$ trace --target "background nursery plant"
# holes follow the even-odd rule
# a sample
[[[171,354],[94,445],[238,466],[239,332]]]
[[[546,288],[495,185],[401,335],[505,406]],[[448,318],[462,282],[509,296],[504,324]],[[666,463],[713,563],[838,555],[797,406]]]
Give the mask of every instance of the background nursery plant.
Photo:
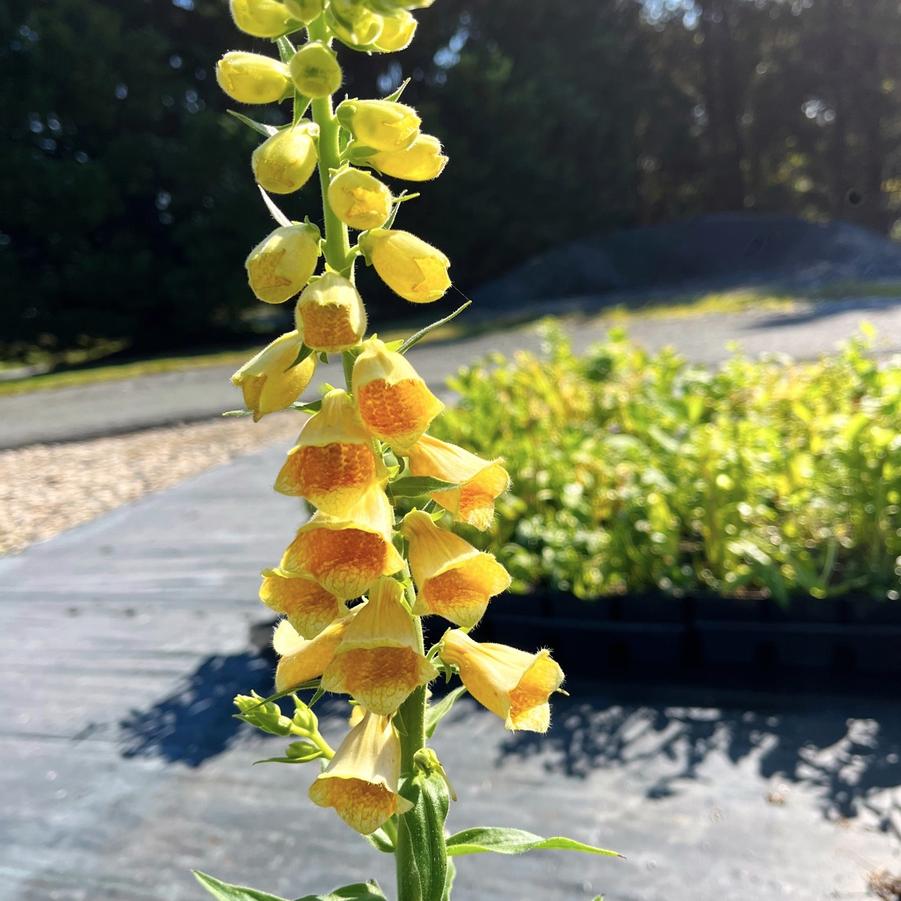
[[[278,660],[275,696],[237,696],[238,717],[262,730],[291,740],[279,762],[322,766],[309,791],[312,803],[329,808],[380,851],[396,855],[397,901],[440,901],[451,897],[456,856],[488,852],[512,855],[535,849],[571,850],[604,855],[616,854],[566,838],[545,838],[513,828],[474,827],[447,837],[444,824],[454,789],[428,741],[457,698],[466,690],[509,728],[545,732],[550,724],[549,697],[563,684],[563,672],[547,650],[530,653],[498,644],[479,643],[469,636],[492,598],[508,589],[511,577],[499,562],[452,531],[455,522],[484,531],[493,521],[495,500],[508,489],[508,474],[498,460],[484,459],[426,433],[443,408],[404,356],[433,326],[393,344],[366,335],[367,315],[353,277],[360,256],[396,294],[413,304],[437,301],[451,288],[448,257],[416,236],[393,227],[400,204],[412,196],[394,192],[380,177],[420,183],[438,177],[447,162],[437,138],[421,132],[417,111],[399,101],[402,89],[383,99],[332,99],[343,83],[336,45],[371,54],[401,50],[411,42],[418,24],[410,10],[431,5],[426,0],[230,0],[234,22],[246,35],[273,40],[278,57],[233,50],[217,66],[218,83],[233,100],[248,104],[291,102],[291,120],[276,128],[233,113],[263,137],[251,160],[253,174],[278,227],[253,249],[245,262],[249,284],[257,299],[274,305],[296,299],[296,328],[273,341],[233,376],[254,419],[292,406],[308,417],[275,482],[277,492],[307,499],[316,512],[298,531],[276,566],[263,572],[260,599],[283,616],[273,636]],[[289,219],[269,197],[297,192],[319,171],[324,227]],[[325,691],[349,696],[350,725],[336,750],[324,739],[312,708]],[[342,358],[346,388],[325,387],[321,402],[298,403],[320,364]],[[197,872],[200,883],[219,899],[274,899]],[[305,898],[377,899],[386,897],[372,881]],[[439,676],[463,683],[434,701],[427,685]],[[438,640],[427,647],[422,630],[425,617]]]

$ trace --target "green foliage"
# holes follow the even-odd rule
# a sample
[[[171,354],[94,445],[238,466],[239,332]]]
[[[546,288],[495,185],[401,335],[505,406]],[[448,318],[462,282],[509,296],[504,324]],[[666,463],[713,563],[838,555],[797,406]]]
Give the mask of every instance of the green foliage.
[[[211,895],[221,901],[286,901],[286,899],[245,887],[225,883],[199,871],[194,871],[195,878]],[[345,886],[323,895],[306,895],[296,901],[385,901],[386,897],[374,880],[366,883],[359,883]]]
[[[617,334],[577,359],[556,326],[548,330],[550,358],[546,363],[527,353],[463,369],[451,382],[462,401],[437,422],[437,434],[488,457],[503,457],[513,479],[512,495],[500,501],[495,529],[488,539],[514,577],[514,588],[523,591],[539,585],[589,598],[629,591],[712,592],[733,596],[769,596],[783,602],[793,595],[835,596],[854,591],[878,597],[898,598],[901,534],[901,367],[897,360],[879,364],[863,338],[851,340],[839,356],[799,366],[776,358],[755,362],[737,355],[716,371],[688,364],[670,350],[650,355]]]
[[[559,836],[544,838],[524,830],[501,827],[473,827],[453,835],[447,839],[447,852],[449,856],[461,856],[482,853],[493,853],[507,855],[515,855],[535,850],[564,850],[604,856],[621,857],[617,852],[592,846],[569,838]]]
[[[447,880],[447,853],[444,830],[449,804],[449,796],[445,782],[438,773],[417,773],[402,790],[402,794],[414,805],[412,809],[398,819],[399,842],[406,842],[417,852],[410,856],[411,871],[403,876],[406,881],[406,891],[399,886],[399,893],[402,897],[417,898],[423,901],[442,898]]]

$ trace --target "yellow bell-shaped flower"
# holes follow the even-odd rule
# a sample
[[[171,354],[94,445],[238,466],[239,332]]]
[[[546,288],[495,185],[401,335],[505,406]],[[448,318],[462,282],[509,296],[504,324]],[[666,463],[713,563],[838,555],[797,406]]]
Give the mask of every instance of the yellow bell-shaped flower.
[[[337,217],[343,222],[354,229],[363,230],[375,228],[383,225],[391,213],[393,198],[387,186],[369,173],[355,168],[345,168],[338,171],[332,178],[328,188],[327,197],[329,205]]]
[[[452,514],[454,518],[482,530],[490,527],[494,513],[494,500],[508,489],[510,482],[509,475],[498,461],[487,461],[453,444],[447,443],[425,434],[408,450],[410,472],[416,476],[428,476],[456,484],[458,487],[432,492],[430,496],[437,503]]]
[[[334,272],[328,272],[311,282],[301,295],[295,311],[296,324],[307,346],[317,351],[329,353],[338,353],[359,344],[367,329],[367,316],[361,296],[353,284],[346,278]]]
[[[413,40],[418,24],[413,15],[405,9],[400,9],[392,13],[384,15],[381,32],[375,42],[376,49],[382,52],[396,52],[407,48]]]
[[[240,51],[231,51],[224,54],[217,64],[216,71],[217,82],[223,91],[231,98],[241,103],[252,104],[263,104],[277,102],[284,97],[290,86],[288,67],[278,60],[259,54]]]
[[[306,576],[277,569],[263,570],[259,598],[266,606],[275,611],[286,615],[287,619],[299,635],[306,639],[312,639],[333,622],[347,613],[346,604],[328,592],[312,579]]]
[[[288,29],[290,14],[286,6],[277,0],[230,0],[229,6],[234,23],[242,31],[255,37],[266,38],[275,38],[285,33]]]
[[[254,175],[260,186],[271,193],[286,194],[299,190],[309,179],[316,169],[318,158],[314,137],[318,131],[316,125],[305,120],[276,132],[253,151],[251,162]]]
[[[390,444],[393,448],[402,451],[414,444],[445,406],[430,391],[423,380],[403,355],[389,350],[379,339],[371,338],[365,344],[365,349],[355,360],[352,377],[352,389],[362,421],[370,433]]]
[[[285,5],[292,18],[307,25],[312,22],[322,14],[324,6],[324,0],[284,0]]]
[[[444,662],[458,667],[463,683],[476,700],[503,720],[507,729],[546,732],[550,723],[549,696],[560,688],[564,679],[563,671],[546,650],[531,654],[500,644],[476,642],[460,630],[449,630],[442,639],[440,655]]]
[[[491,554],[479,551],[459,536],[438,527],[429,515],[419,510],[413,510],[405,517],[401,530],[409,542],[408,556],[413,577],[419,592],[412,612],[419,614],[437,614],[464,628],[473,628],[483,616],[491,598],[507,590],[511,582],[510,576]]]
[[[393,544],[393,509],[382,487],[374,486],[342,516],[333,516],[319,511],[298,531],[297,535],[282,557],[280,569],[310,575],[328,591],[343,601],[361,596],[381,575],[390,575],[402,569],[403,561]]]
[[[435,179],[442,173],[448,161],[447,156],[443,155],[440,141],[432,135],[420,134],[411,145],[401,150],[389,151],[379,151],[366,157],[364,162],[380,172],[392,177],[417,182]]]
[[[313,98],[326,97],[334,93],[340,88],[343,78],[343,74],[335,54],[325,43],[314,41],[305,44],[299,48],[289,62],[290,77],[298,91],[306,97]]]
[[[290,691],[320,676],[333,659],[348,626],[356,614],[356,609],[335,621],[322,630],[311,640],[303,639],[287,619],[280,621],[275,630],[273,637],[273,647],[280,659],[277,665],[275,682],[277,692]]]
[[[390,718],[367,712],[361,721],[350,731],[326,769],[315,780],[308,791],[311,799],[317,806],[334,808],[343,821],[353,829],[365,835],[374,832],[395,814],[404,814],[412,808],[412,804],[398,793],[401,758],[400,741]]]
[[[304,497],[323,512],[335,516],[344,516],[374,486],[383,486],[388,475],[380,456],[376,454],[372,438],[361,422],[352,398],[344,390],[334,389],[324,396],[321,409],[308,420],[301,431],[297,445],[288,452],[288,456],[275,482],[275,490],[286,495]]]
[[[382,578],[370,590],[368,602],[363,606],[346,632],[334,658],[323,674],[321,687],[332,692],[349,694],[369,711],[384,715],[393,714],[414,689],[436,677],[438,672],[421,651],[414,618],[402,603],[403,587],[395,579]]]
[[[370,47],[380,35],[383,25],[382,16],[375,13],[361,0],[330,0],[326,13],[326,23],[331,31],[340,41],[353,48]]]
[[[401,150],[411,145],[419,134],[421,119],[413,108],[395,101],[381,100],[353,100],[344,100],[338,105],[336,113],[341,124],[351,132],[357,141],[376,150],[391,151]]]
[[[246,408],[252,411],[254,421],[258,421],[263,416],[286,408],[292,404],[308,386],[314,375],[316,363],[315,357],[311,355],[293,367],[303,343],[296,329],[277,338],[239,369],[231,378],[232,384],[241,388]]]
[[[360,247],[383,281],[398,295],[413,303],[428,303],[440,299],[452,285],[448,273],[451,261],[440,251],[407,231],[378,228],[367,232],[359,238]]]
[[[272,232],[251,251],[245,263],[249,285],[257,298],[267,303],[277,304],[286,301],[301,292],[315,271],[320,254],[320,233],[316,226],[304,223],[280,227]]]

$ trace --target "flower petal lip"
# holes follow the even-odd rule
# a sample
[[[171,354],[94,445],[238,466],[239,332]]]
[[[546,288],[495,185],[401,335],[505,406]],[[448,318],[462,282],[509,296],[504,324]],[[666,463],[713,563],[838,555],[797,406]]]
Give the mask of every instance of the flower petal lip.
[[[376,270],[379,276],[396,294],[413,303],[431,303],[443,297],[451,285],[449,274],[450,260],[439,250],[411,233],[401,230],[376,228],[361,235],[359,245]]]
[[[361,296],[351,281],[336,273],[328,272],[313,280],[301,294],[295,312],[297,330],[303,335],[305,344],[314,350],[329,353],[343,352],[359,344],[367,329],[367,316]]]
[[[414,618],[403,604],[403,587],[395,579],[382,578],[371,589],[368,600],[346,632],[333,660],[323,675],[321,685],[325,690],[350,694],[369,711],[385,715],[393,714],[414,689],[436,677],[437,671],[420,650],[417,628]]]
[[[292,404],[308,386],[313,377],[317,360],[311,355],[297,365],[292,366],[300,351],[302,341],[296,330],[285,334],[274,340],[232,375],[231,382],[242,390],[245,406],[252,411],[254,421],[258,421],[263,416],[286,408]]]
[[[268,138],[253,151],[251,159],[252,170],[259,185],[270,193],[281,194],[293,193],[303,187],[316,169],[318,157],[314,136],[316,132],[315,125],[305,120],[291,125]]]
[[[457,666],[462,680],[468,691],[484,706],[503,720],[507,729],[546,732],[550,722],[549,696],[561,686],[564,678],[562,671],[546,649],[532,654],[500,644],[476,642],[459,629],[447,631],[441,642],[440,656],[444,662]]]
[[[369,173],[351,166],[340,170],[333,176],[328,187],[327,196],[330,207],[340,220],[352,228],[366,230],[382,226],[389,217],[392,209],[393,197],[387,186]]]
[[[366,164],[391,177],[417,182],[433,180],[442,173],[448,161],[447,157],[443,155],[440,141],[432,135],[420,134],[409,147],[394,151],[378,151],[366,158]]]
[[[372,338],[365,342],[363,351],[355,360],[352,377],[352,389],[362,421],[371,434],[385,441],[401,452],[416,442],[432,421],[444,408],[444,404],[435,397],[415,370],[402,354],[389,350],[380,340]]]
[[[333,516],[319,511],[302,527],[282,557],[280,568],[290,572],[302,572],[311,576],[327,590],[343,601],[361,596],[380,576],[393,574],[403,568],[403,560],[393,544],[393,509],[382,487],[372,486],[344,516]]]
[[[376,452],[372,438],[360,421],[353,399],[342,389],[333,389],[323,397],[321,409],[310,418],[302,429],[296,445],[291,449],[275,483],[275,490],[287,495],[305,497],[322,512],[339,517],[344,515],[374,486],[385,486],[388,474],[380,456]]]
[[[494,501],[510,487],[509,475],[498,460],[487,461],[464,449],[424,434],[408,453],[411,474],[418,476],[429,476],[453,483],[458,487],[432,492],[430,496],[434,501],[447,510],[457,519],[484,531],[492,524],[494,513]]]
[[[222,56],[216,65],[216,78],[221,89],[231,98],[241,103],[252,104],[263,104],[277,102],[284,96],[290,85],[288,67],[280,61],[264,55],[242,51],[229,51]]]
[[[319,677],[331,662],[349,623],[357,613],[353,609],[349,614],[335,621],[320,632],[311,640],[303,640],[287,620],[281,621],[276,628],[272,644],[280,658],[276,671],[276,691],[281,692],[288,691]]]
[[[309,792],[311,800],[319,806],[332,807],[350,827],[363,834],[371,834],[395,814],[403,814],[412,808],[411,804],[398,793],[401,751],[399,739],[390,718],[367,712],[359,723],[351,729],[327,767],[314,781]]]
[[[315,271],[320,254],[319,231],[315,226],[304,224],[278,227],[252,249],[245,262],[249,285],[257,298],[265,302],[275,304],[282,303],[301,292]]]
[[[229,0],[230,11],[235,25],[242,31],[252,36],[262,38],[276,38],[287,30],[290,15],[284,4],[275,0]]]
[[[277,569],[263,570],[259,597],[262,602],[271,609],[286,616],[288,621],[298,634],[305,639],[312,639],[334,621],[347,613],[346,604],[329,593],[310,577],[296,573],[290,573]]]

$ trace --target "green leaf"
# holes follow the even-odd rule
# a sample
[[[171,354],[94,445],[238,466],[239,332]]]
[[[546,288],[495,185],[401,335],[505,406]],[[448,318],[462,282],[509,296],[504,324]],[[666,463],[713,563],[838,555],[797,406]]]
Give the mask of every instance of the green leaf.
[[[275,221],[281,226],[286,227],[291,226],[291,221],[277,206],[266,191],[258,184],[258,188],[269,211]]]
[[[423,339],[426,335],[448,323],[459,315],[472,305],[472,301],[468,300],[449,315],[425,327],[405,340],[399,349],[400,354],[404,354]]]
[[[493,853],[509,855],[519,854],[534,850],[566,850],[603,856],[623,857],[617,852],[592,846],[569,838],[558,836],[544,838],[523,830],[501,827],[474,827],[451,836],[447,841],[447,853],[451,856],[460,856],[481,853]]]
[[[292,368],[298,365],[314,352],[304,344],[301,344],[297,357],[284,371],[286,372]]]
[[[286,899],[249,888],[225,883],[199,871],[193,871],[195,878],[208,892],[220,901],[288,901]],[[388,901],[375,880],[365,883],[358,883],[338,888],[324,895],[306,895],[295,901]]]
[[[254,765],[266,763],[281,763],[294,764],[311,762],[324,756],[321,749],[311,742],[305,741],[299,741],[297,742],[292,742],[287,748],[283,757],[275,757],[255,761]]]
[[[420,774],[412,779],[401,793],[414,804],[413,809],[399,818],[399,831],[407,832],[406,839],[413,851],[411,859],[415,865],[422,901],[441,899],[444,895],[447,873],[447,855],[444,836],[449,800],[447,785],[438,773],[428,775]]]
[[[193,874],[199,883],[213,896],[221,901],[286,901],[286,899],[249,888],[225,883],[199,871],[194,870]]]
[[[427,476],[407,476],[390,483],[389,490],[394,497],[416,497],[435,491],[456,488],[458,484]]]
[[[307,403],[297,402],[291,405],[291,409],[301,412],[313,414],[321,410],[322,403],[321,399]]]
[[[433,736],[438,724],[450,711],[456,701],[466,690],[465,686],[461,685],[447,694],[440,700],[434,704],[429,705],[426,713],[425,722],[425,727],[426,735],[429,739]]]
[[[386,897],[375,880],[364,883],[357,883],[339,888],[325,895],[307,895],[295,901],[387,901]]]
[[[243,114],[233,110],[227,110],[228,114],[263,136],[270,137],[280,131],[277,127],[260,123],[248,117]]]
[[[391,838],[383,828],[381,828],[365,836],[366,840],[374,847],[381,852],[394,854],[395,848],[394,844]]]
[[[393,102],[397,102],[409,84],[411,79],[407,78],[401,83],[397,89],[383,99],[386,101]]]
[[[287,64],[296,53],[296,49],[290,39],[286,36],[281,36],[275,42],[279,52],[281,62]]]

